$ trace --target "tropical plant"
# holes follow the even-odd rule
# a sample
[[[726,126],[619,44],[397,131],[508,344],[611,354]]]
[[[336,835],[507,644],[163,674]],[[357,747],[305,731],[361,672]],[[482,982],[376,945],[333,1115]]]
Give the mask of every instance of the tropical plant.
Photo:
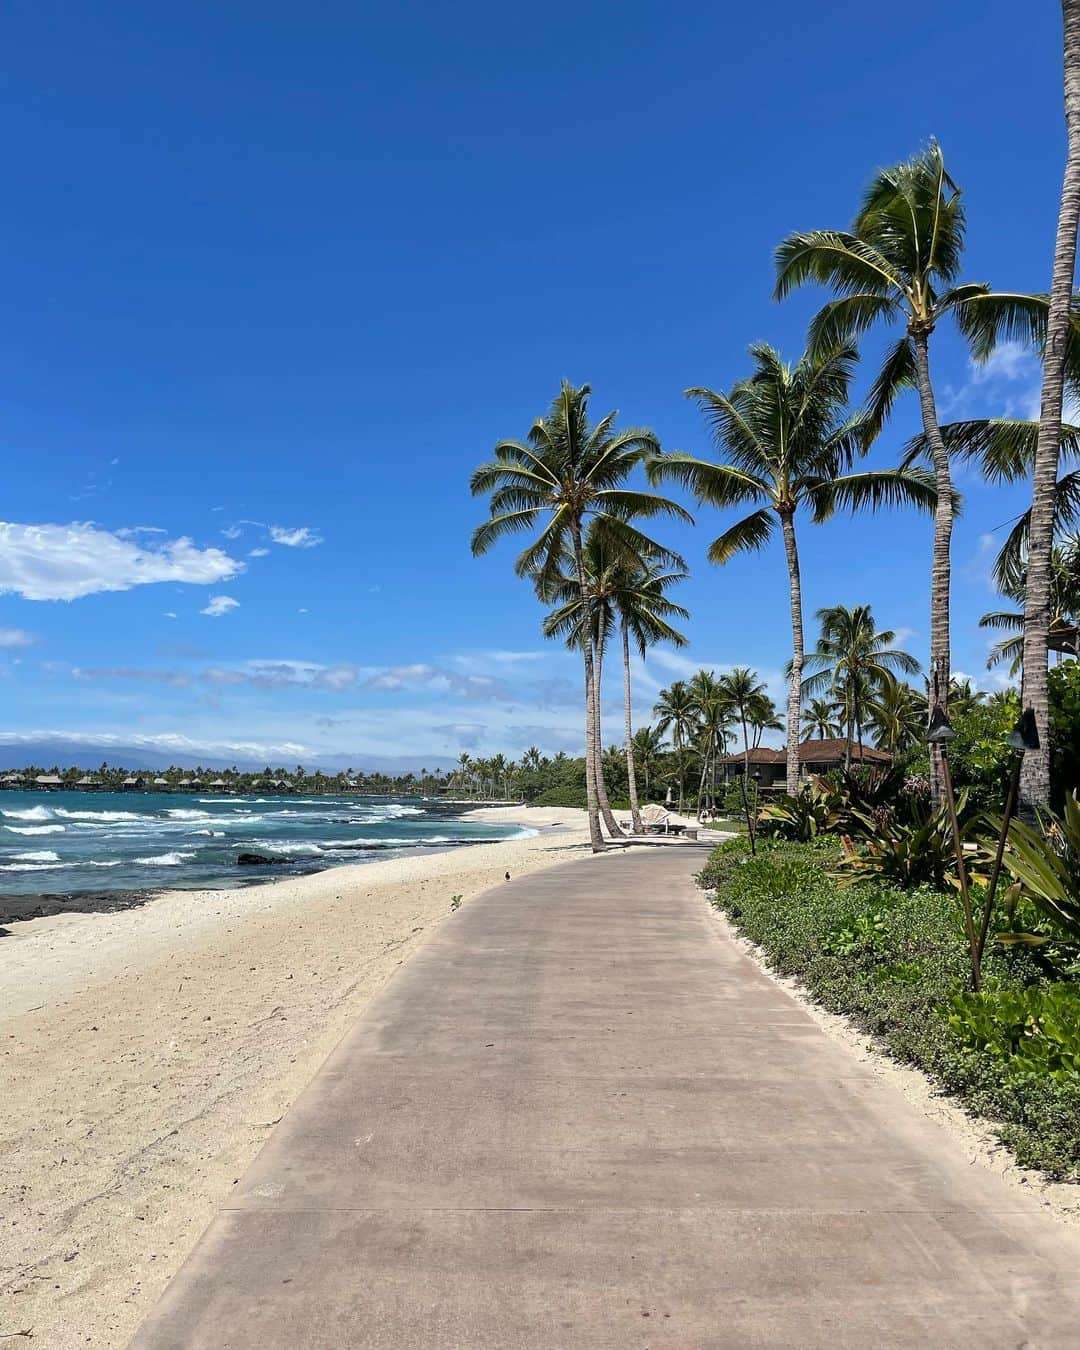
[[[787,785],[790,793],[797,789],[799,773],[798,749],[804,641],[800,563],[794,518],[801,505],[809,509],[815,522],[826,521],[838,506],[854,510],[908,502],[932,510],[937,497],[930,477],[912,468],[851,473],[852,464],[873,438],[863,416],[848,414],[847,401],[857,356],[853,345],[841,342],[805,355],[790,367],[770,345],[760,343],[750,348],[754,372],[725,395],[702,387],[686,391],[703,410],[718,449],[728,462],[716,464],[682,453],[651,457],[648,470],[652,483],[673,480],[690,489],[697,500],[722,508],[752,505],[756,508],[713,541],[708,555],[711,562],[723,565],[738,553],[763,549],[779,523],[787,562],[793,650],[787,717]]]
[[[1016,819],[1010,825],[1004,862],[1011,875],[1022,884],[1024,896],[1073,939],[1080,940],[1080,799],[1075,792],[1066,796],[1062,815],[1046,812],[1043,831]]]
[[[680,814],[684,811],[686,756],[686,749],[693,741],[697,727],[696,705],[693,693],[685,681],[674,681],[669,687],[660,691],[653,709],[657,730],[662,733],[671,732],[675,755],[678,790],[678,809]]]
[[[826,689],[841,708],[845,730],[845,763],[850,764],[853,742],[857,740],[861,759],[864,732],[870,718],[873,699],[899,673],[911,674],[919,670],[918,662],[910,654],[891,646],[897,635],[891,630],[877,631],[869,605],[849,607],[838,605],[819,609],[817,615],[821,628],[817,646],[807,657],[806,666],[814,672],[805,679],[806,692],[812,696]]]
[[[628,489],[628,476],[644,458],[658,454],[661,448],[654,432],[641,428],[615,429],[616,412],[610,412],[594,426],[588,420],[589,385],[576,388],[565,381],[546,415],[535,421],[525,441],[503,440],[496,445],[493,459],[475,470],[470,483],[472,494],[489,496],[490,517],[473,531],[472,552],[481,555],[506,535],[539,530],[515,562],[518,576],[554,575],[567,552],[573,556],[583,605],[591,605],[583,556],[586,521],[595,517],[604,518],[613,536],[621,537],[628,551],[681,565],[681,559],[640,533],[632,521],[664,516],[692,520],[681,506],[656,494]],[[595,739],[597,687],[593,644],[586,640],[582,648],[585,679],[586,725],[586,788],[591,845],[596,852],[603,847],[596,779],[599,768],[599,751]]]
[[[992,295],[984,284],[957,284],[966,226],[960,190],[946,171],[940,146],[935,141],[909,161],[875,173],[851,229],[801,232],[790,235],[778,246],[776,296],[782,298],[807,281],[831,288],[838,297],[824,306],[811,324],[810,339],[813,350],[829,350],[881,322],[903,321],[904,333],[890,349],[869,395],[866,430],[872,435],[880,431],[900,390],[914,387],[918,392],[924,433],[932,460],[936,492],[931,590],[931,669],[937,676],[930,704],[946,703],[950,670],[950,554],[955,502],[948,451],[940,431],[930,367],[929,340],[936,326],[951,313],[984,356],[992,348],[995,325],[1037,304],[1031,297]],[[940,762],[935,754],[932,775],[934,801],[940,797]]]
[[[838,706],[825,697],[809,699],[802,713],[803,739],[832,739],[839,736],[842,728],[837,718]]]
[[[1065,795],[1074,791],[1080,791],[1080,661],[1067,661],[1051,669],[1048,676],[1050,703],[1050,720],[1052,787],[1052,804],[1054,809],[1060,809]]]
[[[822,833],[834,832],[847,821],[847,801],[844,795],[823,779],[815,778],[803,784],[795,794],[786,794],[777,801],[768,803],[761,808],[758,818],[762,833],[772,835],[794,841],[808,843]]]
[[[857,843],[845,835],[842,845],[843,855],[832,874],[845,886],[869,880],[885,882],[906,890],[917,885],[930,885],[940,891],[959,885],[953,833],[947,808],[941,807],[910,822],[893,819],[883,826],[871,815],[857,813],[864,834]],[[968,809],[968,793],[964,790],[957,795],[957,807],[962,841],[965,846],[965,868],[969,881],[984,884],[988,878],[988,858],[981,834],[982,821],[977,813]]]

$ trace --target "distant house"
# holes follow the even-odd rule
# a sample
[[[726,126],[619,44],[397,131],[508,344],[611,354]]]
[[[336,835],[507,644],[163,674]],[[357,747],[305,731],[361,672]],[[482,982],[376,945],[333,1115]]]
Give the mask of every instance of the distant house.
[[[843,738],[804,741],[799,744],[800,777],[804,779],[844,767],[847,745]],[[759,747],[749,751],[750,775],[762,789],[783,788],[786,783],[787,750]],[[890,765],[893,757],[888,752],[867,746],[860,750],[857,744],[852,746],[852,764]],[[718,762],[721,770],[723,783],[737,781],[744,771],[745,755],[740,752],[721,757]]]
[[[75,782],[74,787],[85,790],[95,789],[101,786],[98,780],[90,775],[84,775]]]
[[[145,781],[142,777],[134,776],[129,776],[122,781],[122,788],[129,790],[142,790],[145,786]]]
[[[48,790],[55,790],[64,787],[63,779],[56,775],[38,775],[33,779],[35,786]]]
[[[181,788],[189,788],[193,786],[198,786],[191,778],[184,778],[179,781],[178,786]]]
[[[152,784],[156,788],[169,788],[169,783],[167,779],[159,776],[154,778]]]
[[[0,785],[7,788],[21,786],[25,780],[22,775],[14,773],[9,773],[0,780]]]
[[[207,786],[211,789],[218,790],[223,790],[228,788],[228,783],[223,779],[219,778],[210,782]]]

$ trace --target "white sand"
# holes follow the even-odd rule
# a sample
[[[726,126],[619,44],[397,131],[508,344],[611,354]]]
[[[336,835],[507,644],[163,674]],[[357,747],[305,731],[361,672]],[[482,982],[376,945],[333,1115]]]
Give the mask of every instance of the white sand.
[[[495,808],[477,813],[495,821],[563,826],[559,833],[335,869],[296,879],[232,890],[164,893],[143,907],[107,915],[67,915],[15,924],[0,942],[0,1338],[32,1329],[34,1344],[57,1349],[123,1346],[279,1119],[376,991],[438,923],[453,922],[450,898],[459,893],[465,901],[504,879],[588,854],[583,811]]]

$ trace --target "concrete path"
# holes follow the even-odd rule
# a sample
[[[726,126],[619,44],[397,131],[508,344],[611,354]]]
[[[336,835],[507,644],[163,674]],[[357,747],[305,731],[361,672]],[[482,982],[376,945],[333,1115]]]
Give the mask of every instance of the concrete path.
[[[1075,1347],[1080,1345],[1080,1236],[1043,1213],[1032,1198],[965,1160],[958,1146],[836,1042],[717,932],[692,879],[706,851],[690,845],[611,854],[500,885],[450,918],[368,1009],[276,1131],[134,1342],[138,1350],[531,1350],[900,1347]]]

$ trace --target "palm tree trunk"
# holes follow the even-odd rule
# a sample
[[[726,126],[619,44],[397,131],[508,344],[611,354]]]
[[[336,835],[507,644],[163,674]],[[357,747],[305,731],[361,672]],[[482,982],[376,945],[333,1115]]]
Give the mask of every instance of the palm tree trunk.
[[[928,713],[932,717],[935,706],[940,703],[947,710],[951,660],[950,643],[951,538],[954,515],[951,476],[948,453],[939,427],[929,365],[928,347],[929,329],[920,326],[912,333],[924,434],[931,451],[937,494],[934,518],[933,556],[931,575],[930,687]],[[930,777],[931,799],[935,807],[940,803],[943,787],[943,774],[940,752],[936,746],[930,746]]]
[[[633,749],[630,652],[628,627],[625,621],[621,624],[624,671],[625,744],[628,779],[628,790],[631,806],[632,832],[636,835],[642,834],[643,830],[637,793],[636,776]]]
[[[793,795],[798,791],[799,775],[799,746],[802,674],[804,662],[804,640],[800,568],[792,510],[784,510],[780,515],[789,575],[790,606],[793,644],[792,670],[787,713],[787,742],[786,791]]]
[[[708,741],[703,751],[703,757],[702,770],[699,783],[698,804],[698,819],[702,819],[704,813],[707,808],[705,798],[705,786],[709,763],[708,746]]]
[[[585,689],[585,760],[587,811],[591,846],[594,853],[604,850],[604,841],[600,825],[595,776],[593,770],[592,741],[593,716],[596,699],[592,645],[587,639],[583,644],[583,654]],[[576,523],[572,532],[574,553],[582,605],[587,617],[591,612],[591,601],[585,575],[582,540],[580,526]],[[587,622],[586,631],[590,628]]]
[[[602,754],[601,719],[603,645],[602,641],[596,644],[594,663],[595,683],[593,706],[593,722],[594,772],[598,805],[601,817],[611,837],[618,838],[625,837],[613,815],[608,796],[604,776]]]
[[[1080,0],[1063,0],[1064,43],[1064,97],[1068,146],[1062,188],[1054,256],[1044,358],[1039,430],[1033,472],[1033,494],[1029,530],[1023,654],[1022,705],[1033,708],[1041,748],[1024,753],[1021,772],[1020,799],[1022,812],[1029,816],[1050,803],[1048,656],[1055,488],[1057,479],[1061,429],[1065,365],[1071,322],[1071,305],[1080,212]]]
[[[679,814],[684,815],[684,790],[685,768],[682,751],[681,732],[677,723],[676,724],[673,737],[679,766],[678,777],[679,799]]]

